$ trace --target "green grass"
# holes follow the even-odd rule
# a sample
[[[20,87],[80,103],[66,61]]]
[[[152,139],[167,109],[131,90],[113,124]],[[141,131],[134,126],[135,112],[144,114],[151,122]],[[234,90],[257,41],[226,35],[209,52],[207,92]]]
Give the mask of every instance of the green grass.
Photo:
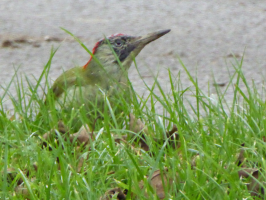
[[[15,74],[11,81],[5,88],[5,93],[1,96],[0,133],[0,141],[1,153],[0,169],[2,178],[0,180],[0,193],[1,199],[62,199],[99,199],[107,190],[118,187],[136,195],[135,199],[154,199],[154,190],[150,186],[151,176],[155,170],[168,168],[168,176],[174,179],[170,186],[164,182],[164,188],[167,199],[253,199],[247,188],[248,179],[240,179],[237,172],[242,168],[236,164],[242,143],[245,143],[245,167],[261,169],[261,186],[265,177],[265,144],[264,140],[266,120],[266,108],[264,88],[256,88],[255,84],[249,85],[241,70],[242,61],[235,64],[235,71],[224,91],[216,87],[217,97],[215,101],[210,98],[211,94],[204,94],[198,86],[197,79],[193,79],[191,75],[180,59],[180,61],[193,86],[189,88],[182,88],[180,74],[174,77],[169,69],[170,93],[166,93],[156,79],[153,86],[146,88],[149,92],[148,98],[144,99],[138,96],[133,96],[132,105],[124,104],[124,109],[129,111],[142,120],[148,129],[145,137],[150,148],[150,153],[131,146],[133,139],[117,144],[112,136],[130,135],[134,138],[142,137],[140,133],[133,133],[129,128],[129,121],[128,117],[117,119],[112,114],[112,108],[106,103],[104,115],[104,120],[97,120],[93,133],[97,138],[80,152],[76,151],[76,144],[64,139],[58,131],[57,143],[50,143],[55,149],[42,148],[41,136],[45,133],[56,127],[59,119],[63,119],[72,134],[73,119],[78,115],[82,122],[86,123],[86,116],[82,109],[74,110],[70,113],[59,113],[53,106],[49,107],[44,105],[43,93],[50,87],[48,74],[53,57],[56,51],[52,50],[51,55],[40,77],[33,80],[26,77],[23,78],[28,81],[26,86],[22,84],[22,78]],[[165,133],[172,128],[173,124],[177,125],[179,137],[180,148],[173,148],[166,137]],[[3,99],[10,98],[14,108],[14,117],[5,109]],[[15,191],[19,179],[23,180],[23,187],[27,188],[28,194],[24,196]],[[186,100],[186,93],[192,94],[196,101],[196,106],[185,107]],[[230,87],[234,88],[233,102],[228,102],[224,97]],[[80,157],[86,158],[88,154],[81,171],[77,173],[77,167]],[[139,181],[144,182],[148,197],[144,197],[144,191],[139,188]],[[154,104],[161,106],[166,114],[159,115]],[[14,83],[16,87],[16,94],[11,94],[9,88]],[[244,83],[247,93],[240,88],[240,83]],[[159,88],[160,96],[154,93],[154,88]],[[35,118],[40,110],[42,114],[42,118]],[[34,170],[34,163],[38,164],[38,171]],[[39,84],[44,81],[46,85]],[[129,195],[126,199],[131,199]]]

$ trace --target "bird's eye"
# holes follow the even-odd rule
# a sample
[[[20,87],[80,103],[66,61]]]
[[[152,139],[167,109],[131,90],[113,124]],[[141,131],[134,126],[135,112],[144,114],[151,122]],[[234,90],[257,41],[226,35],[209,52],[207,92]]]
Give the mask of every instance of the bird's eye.
[[[122,40],[118,39],[119,40],[115,40],[115,46],[119,47],[122,46],[122,42],[123,44]]]

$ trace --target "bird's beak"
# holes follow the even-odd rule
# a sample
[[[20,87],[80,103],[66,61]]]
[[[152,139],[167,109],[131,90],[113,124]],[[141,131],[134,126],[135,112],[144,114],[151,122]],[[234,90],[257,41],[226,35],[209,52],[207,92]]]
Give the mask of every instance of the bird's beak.
[[[169,31],[170,33],[170,29],[166,29],[168,30],[161,30],[156,32],[150,33],[144,36],[137,37],[135,42],[134,43],[135,45],[140,46],[143,48],[146,45],[155,40],[168,33]]]
[[[135,37],[131,44],[129,45],[131,50],[130,51],[132,56],[135,57],[139,54],[140,51],[148,44],[153,41],[170,32],[170,29],[166,29],[168,30],[161,30],[156,32],[150,33],[144,36]]]
[[[128,45],[127,50],[126,48],[127,57],[123,62],[124,68],[125,66],[127,70],[129,68],[133,60],[140,52],[146,45],[153,41],[170,32],[170,29],[166,29],[168,30],[161,30],[156,32],[150,33],[144,36],[134,37]]]

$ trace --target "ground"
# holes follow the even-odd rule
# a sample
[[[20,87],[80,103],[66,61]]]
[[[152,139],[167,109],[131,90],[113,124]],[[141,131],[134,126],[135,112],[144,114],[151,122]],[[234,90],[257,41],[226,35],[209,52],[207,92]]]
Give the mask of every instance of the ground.
[[[108,35],[120,32],[131,35],[140,35],[162,29],[171,29],[171,32],[153,43],[149,44],[140,54],[137,59],[138,67],[143,78],[150,86],[154,81],[152,74],[159,70],[158,78],[164,87],[168,89],[168,67],[174,74],[181,73],[181,78],[184,88],[191,85],[183,69],[178,60],[179,56],[191,74],[198,76],[199,85],[203,91],[208,92],[209,87],[211,93],[215,93],[213,75],[217,82],[226,85],[229,80],[229,73],[235,72],[231,63],[235,63],[233,54],[239,61],[244,54],[243,71],[249,82],[254,81],[257,86],[261,87],[266,73],[266,22],[266,1],[260,0],[232,0],[218,1],[196,0],[136,1],[131,0],[127,1],[110,0],[82,1],[60,0],[56,1],[44,0],[45,1],[23,0],[18,1],[0,0],[0,84],[5,85],[10,81],[15,68],[21,67],[19,72],[38,77],[48,59],[52,47],[60,47],[54,58],[50,74],[51,81],[55,80],[61,73],[63,69],[66,70],[76,65],[84,65],[90,57],[83,48],[59,27],[65,28],[80,38],[88,48],[92,49],[96,41]],[[130,68],[130,78],[137,92],[142,93],[146,90],[144,85],[139,76],[134,66]],[[229,100],[233,93],[233,88],[230,88],[226,96]],[[0,96],[4,89],[0,88]],[[11,104],[6,102],[7,108]]]

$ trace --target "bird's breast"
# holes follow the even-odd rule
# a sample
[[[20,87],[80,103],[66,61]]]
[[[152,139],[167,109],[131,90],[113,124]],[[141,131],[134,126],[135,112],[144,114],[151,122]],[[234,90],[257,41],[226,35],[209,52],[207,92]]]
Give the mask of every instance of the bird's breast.
[[[94,106],[101,109],[104,105],[104,102],[106,97],[109,99],[110,103],[115,102],[114,98],[115,96],[124,95],[124,92],[128,87],[127,83],[126,85],[126,80],[122,79],[121,82],[115,83],[110,82],[105,84],[102,83],[100,84],[77,86],[72,86],[66,89],[66,91],[60,95],[57,99],[56,106],[57,109],[64,108],[79,108],[83,105],[89,108],[90,109]]]

